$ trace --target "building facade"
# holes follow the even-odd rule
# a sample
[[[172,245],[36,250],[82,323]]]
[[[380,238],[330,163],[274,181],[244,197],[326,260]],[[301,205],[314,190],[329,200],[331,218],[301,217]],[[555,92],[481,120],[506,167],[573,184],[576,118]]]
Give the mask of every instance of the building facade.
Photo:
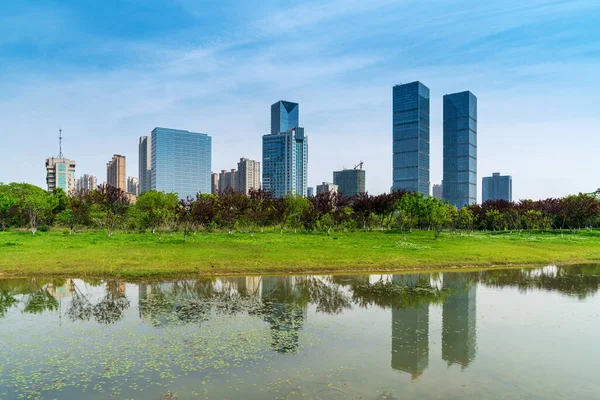
[[[94,176],[86,174],[85,174],[78,179],[77,178],[76,185],[76,190],[79,191],[86,193],[90,191],[98,189],[97,188],[97,178]]]
[[[307,196],[308,139],[303,128],[299,126],[299,104],[286,101],[279,101],[271,106],[271,135],[263,135],[263,189],[272,192],[274,196],[281,197],[290,194]]]
[[[127,193],[131,194],[135,196],[139,196],[139,182],[138,178],[134,177],[128,177],[127,182]]]
[[[237,182],[237,173],[236,169],[232,169],[229,171],[223,169],[219,175],[219,181],[218,183],[220,192],[224,193],[233,191],[237,191],[236,180]]]
[[[76,188],[75,175],[76,161],[62,158],[49,157],[45,162],[46,168],[46,179],[48,191],[51,192],[56,188],[60,188],[65,191],[65,193],[70,194],[74,192]]]
[[[351,197],[366,192],[366,171],[361,169],[347,169],[339,171],[333,171],[333,183],[338,186],[339,193],[345,196]]]
[[[321,184],[316,186],[316,190],[317,194],[333,192],[331,193],[338,193],[338,185],[332,183],[324,182]]]
[[[307,196],[309,197],[313,197],[314,195],[314,187],[308,187],[307,190]]]
[[[505,200],[512,203],[512,177],[509,175],[505,176],[501,176],[500,173],[493,173],[491,177],[484,177],[482,181],[482,202],[485,202],[489,200]]]
[[[419,192],[425,195],[429,195],[430,168],[430,93],[429,89],[419,81],[393,87],[393,190],[404,190],[412,192]]]
[[[299,105],[300,104],[286,101],[279,101],[271,106],[271,134],[274,135],[284,132],[299,126]]]
[[[198,193],[211,194],[211,183],[210,178],[211,172],[212,138],[207,134],[157,127],[151,133],[151,160],[152,164],[151,173],[151,189],[171,193],[177,193],[180,198],[195,197]]]
[[[217,173],[211,173],[211,194],[218,194],[219,192],[219,174]]]
[[[138,150],[139,158],[139,173],[138,177],[139,181],[139,194],[146,192],[151,190],[152,174],[152,157],[151,138],[147,136],[142,136],[139,140],[139,146]]]
[[[253,160],[245,158],[241,158],[238,164],[238,169],[236,179],[237,179],[236,184],[237,191],[242,193],[249,194],[250,189],[260,189],[260,162]]]
[[[289,194],[303,196],[307,196],[308,139],[302,127],[296,127],[281,133],[268,135],[263,135],[263,189],[272,192],[275,197],[282,197]]]
[[[118,188],[125,192],[127,191],[126,180],[126,157],[121,155],[115,154],[109,163],[107,163],[107,184],[114,187]]]
[[[476,203],[477,193],[477,97],[468,91],[443,96],[443,105],[443,199],[449,203],[459,208]]]
[[[433,197],[440,200],[443,199],[443,188],[442,184],[433,184],[432,191],[432,197]]]

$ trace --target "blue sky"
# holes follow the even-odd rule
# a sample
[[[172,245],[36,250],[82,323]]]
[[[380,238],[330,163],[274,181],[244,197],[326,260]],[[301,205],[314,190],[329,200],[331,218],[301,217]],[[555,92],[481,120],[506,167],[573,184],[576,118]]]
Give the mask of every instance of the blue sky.
[[[261,159],[261,136],[270,130],[270,105],[279,99],[300,102],[300,120],[309,136],[309,185],[332,180],[332,171],[365,161],[368,191],[382,193],[391,187],[391,86],[419,79],[431,89],[431,181],[438,184],[442,177],[442,95],[470,89],[479,99],[478,179],[497,171],[513,176],[514,199],[554,197],[599,188],[600,146],[600,4],[597,0],[411,1],[372,0],[270,1],[257,2],[224,0],[34,1],[11,0],[0,4],[0,182],[23,181],[45,186],[44,158],[58,154],[58,127],[64,128],[64,155],[77,161],[77,174],[91,173],[105,180],[105,165],[114,153],[127,155],[128,175],[137,176],[137,140],[158,125],[211,134],[213,138],[213,171],[234,168],[240,157]]]

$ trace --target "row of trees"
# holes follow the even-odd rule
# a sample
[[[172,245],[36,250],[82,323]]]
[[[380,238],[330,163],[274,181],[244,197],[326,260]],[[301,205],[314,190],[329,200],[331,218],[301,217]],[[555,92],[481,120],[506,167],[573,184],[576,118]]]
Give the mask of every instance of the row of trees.
[[[303,232],[322,231],[384,230],[399,229],[405,234],[415,229],[431,230],[436,238],[445,228],[459,233],[475,230],[520,230],[579,229],[600,224],[600,201],[596,194],[582,194],[537,201],[525,200],[517,202],[490,201],[480,205],[472,205],[459,210],[435,198],[401,191],[373,196],[366,193],[351,198],[334,193],[324,193],[308,198],[293,196],[275,198],[265,190],[252,190],[249,195],[232,192],[216,195],[200,194],[195,198],[180,200],[175,194],[152,191],[143,193],[134,204],[130,204],[129,197],[119,189],[107,185],[90,192],[81,192],[68,196],[59,188],[51,194],[38,187],[27,184],[12,183],[7,185],[0,184],[0,226],[3,230],[9,227],[28,227],[34,235],[40,227],[63,226],[71,233],[80,228],[103,228],[110,237],[118,228],[133,231],[150,231],[160,237],[163,232],[182,232],[185,240],[191,232],[220,229],[231,233],[235,230],[251,232],[273,229],[281,233],[284,229]]]

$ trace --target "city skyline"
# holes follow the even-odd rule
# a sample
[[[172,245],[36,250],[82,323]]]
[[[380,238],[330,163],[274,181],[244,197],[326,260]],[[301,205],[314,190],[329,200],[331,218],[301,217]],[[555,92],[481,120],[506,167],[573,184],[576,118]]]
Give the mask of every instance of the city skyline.
[[[207,6],[200,13],[192,3],[172,5],[154,0],[141,5],[143,18],[126,20],[138,10],[131,5],[123,5],[128,12],[105,16],[101,5],[41,4],[23,6],[16,1],[7,5],[0,29],[4,38],[1,43],[3,90],[0,100],[6,137],[0,149],[0,182],[28,182],[45,187],[39,161],[55,154],[57,128],[64,127],[64,153],[77,161],[77,170],[103,178],[102,166],[114,153],[126,155],[131,168],[137,167],[137,139],[155,126],[175,126],[212,134],[215,170],[233,165],[241,156],[261,160],[261,143],[255,139],[270,130],[265,114],[273,99],[290,98],[302,104],[303,122],[311,137],[311,163],[308,180],[310,186],[329,179],[330,171],[353,167],[341,163],[348,159],[362,159],[372,173],[366,188],[372,194],[388,191],[392,180],[391,134],[389,86],[419,79],[431,89],[431,183],[442,181],[442,95],[470,89],[479,99],[478,176],[488,176],[499,170],[515,170],[514,199],[557,197],[571,193],[590,192],[598,186],[593,173],[600,165],[592,151],[600,145],[600,118],[594,109],[600,84],[595,78],[599,58],[596,44],[588,38],[597,37],[600,29],[592,18],[600,8],[598,3],[585,0],[562,3],[539,0],[525,8],[515,0],[495,4],[465,3],[452,6],[437,2],[420,5],[379,0],[370,3],[333,1],[278,4],[268,1],[256,6],[226,0],[219,8]],[[330,148],[344,147],[344,157],[330,155]],[[7,167],[17,160],[26,160],[21,170]],[[157,24],[166,18],[178,24]],[[231,109],[237,111],[234,119],[228,118]],[[565,140],[576,134],[580,140]],[[112,32],[110,26],[124,27]]]

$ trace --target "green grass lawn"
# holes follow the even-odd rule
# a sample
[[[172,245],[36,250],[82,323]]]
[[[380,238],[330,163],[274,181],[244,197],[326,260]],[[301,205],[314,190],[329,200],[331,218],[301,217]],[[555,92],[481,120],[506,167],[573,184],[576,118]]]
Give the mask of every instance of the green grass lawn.
[[[102,231],[66,235],[60,232],[39,233],[35,235],[24,232],[0,232],[0,276],[34,275],[152,277],[183,275],[247,273],[251,274],[278,273],[375,271],[399,271],[409,269],[441,269],[455,267],[480,267],[518,265],[541,265],[555,263],[586,263],[600,261],[600,231],[583,231],[572,234],[548,233],[477,233],[462,237],[447,233],[435,240],[432,232],[416,231],[407,235],[405,242],[400,232],[367,232],[320,234],[287,233],[227,234],[223,233],[191,235],[185,243],[181,234],[163,235],[162,240],[151,234],[117,233],[110,238]]]

